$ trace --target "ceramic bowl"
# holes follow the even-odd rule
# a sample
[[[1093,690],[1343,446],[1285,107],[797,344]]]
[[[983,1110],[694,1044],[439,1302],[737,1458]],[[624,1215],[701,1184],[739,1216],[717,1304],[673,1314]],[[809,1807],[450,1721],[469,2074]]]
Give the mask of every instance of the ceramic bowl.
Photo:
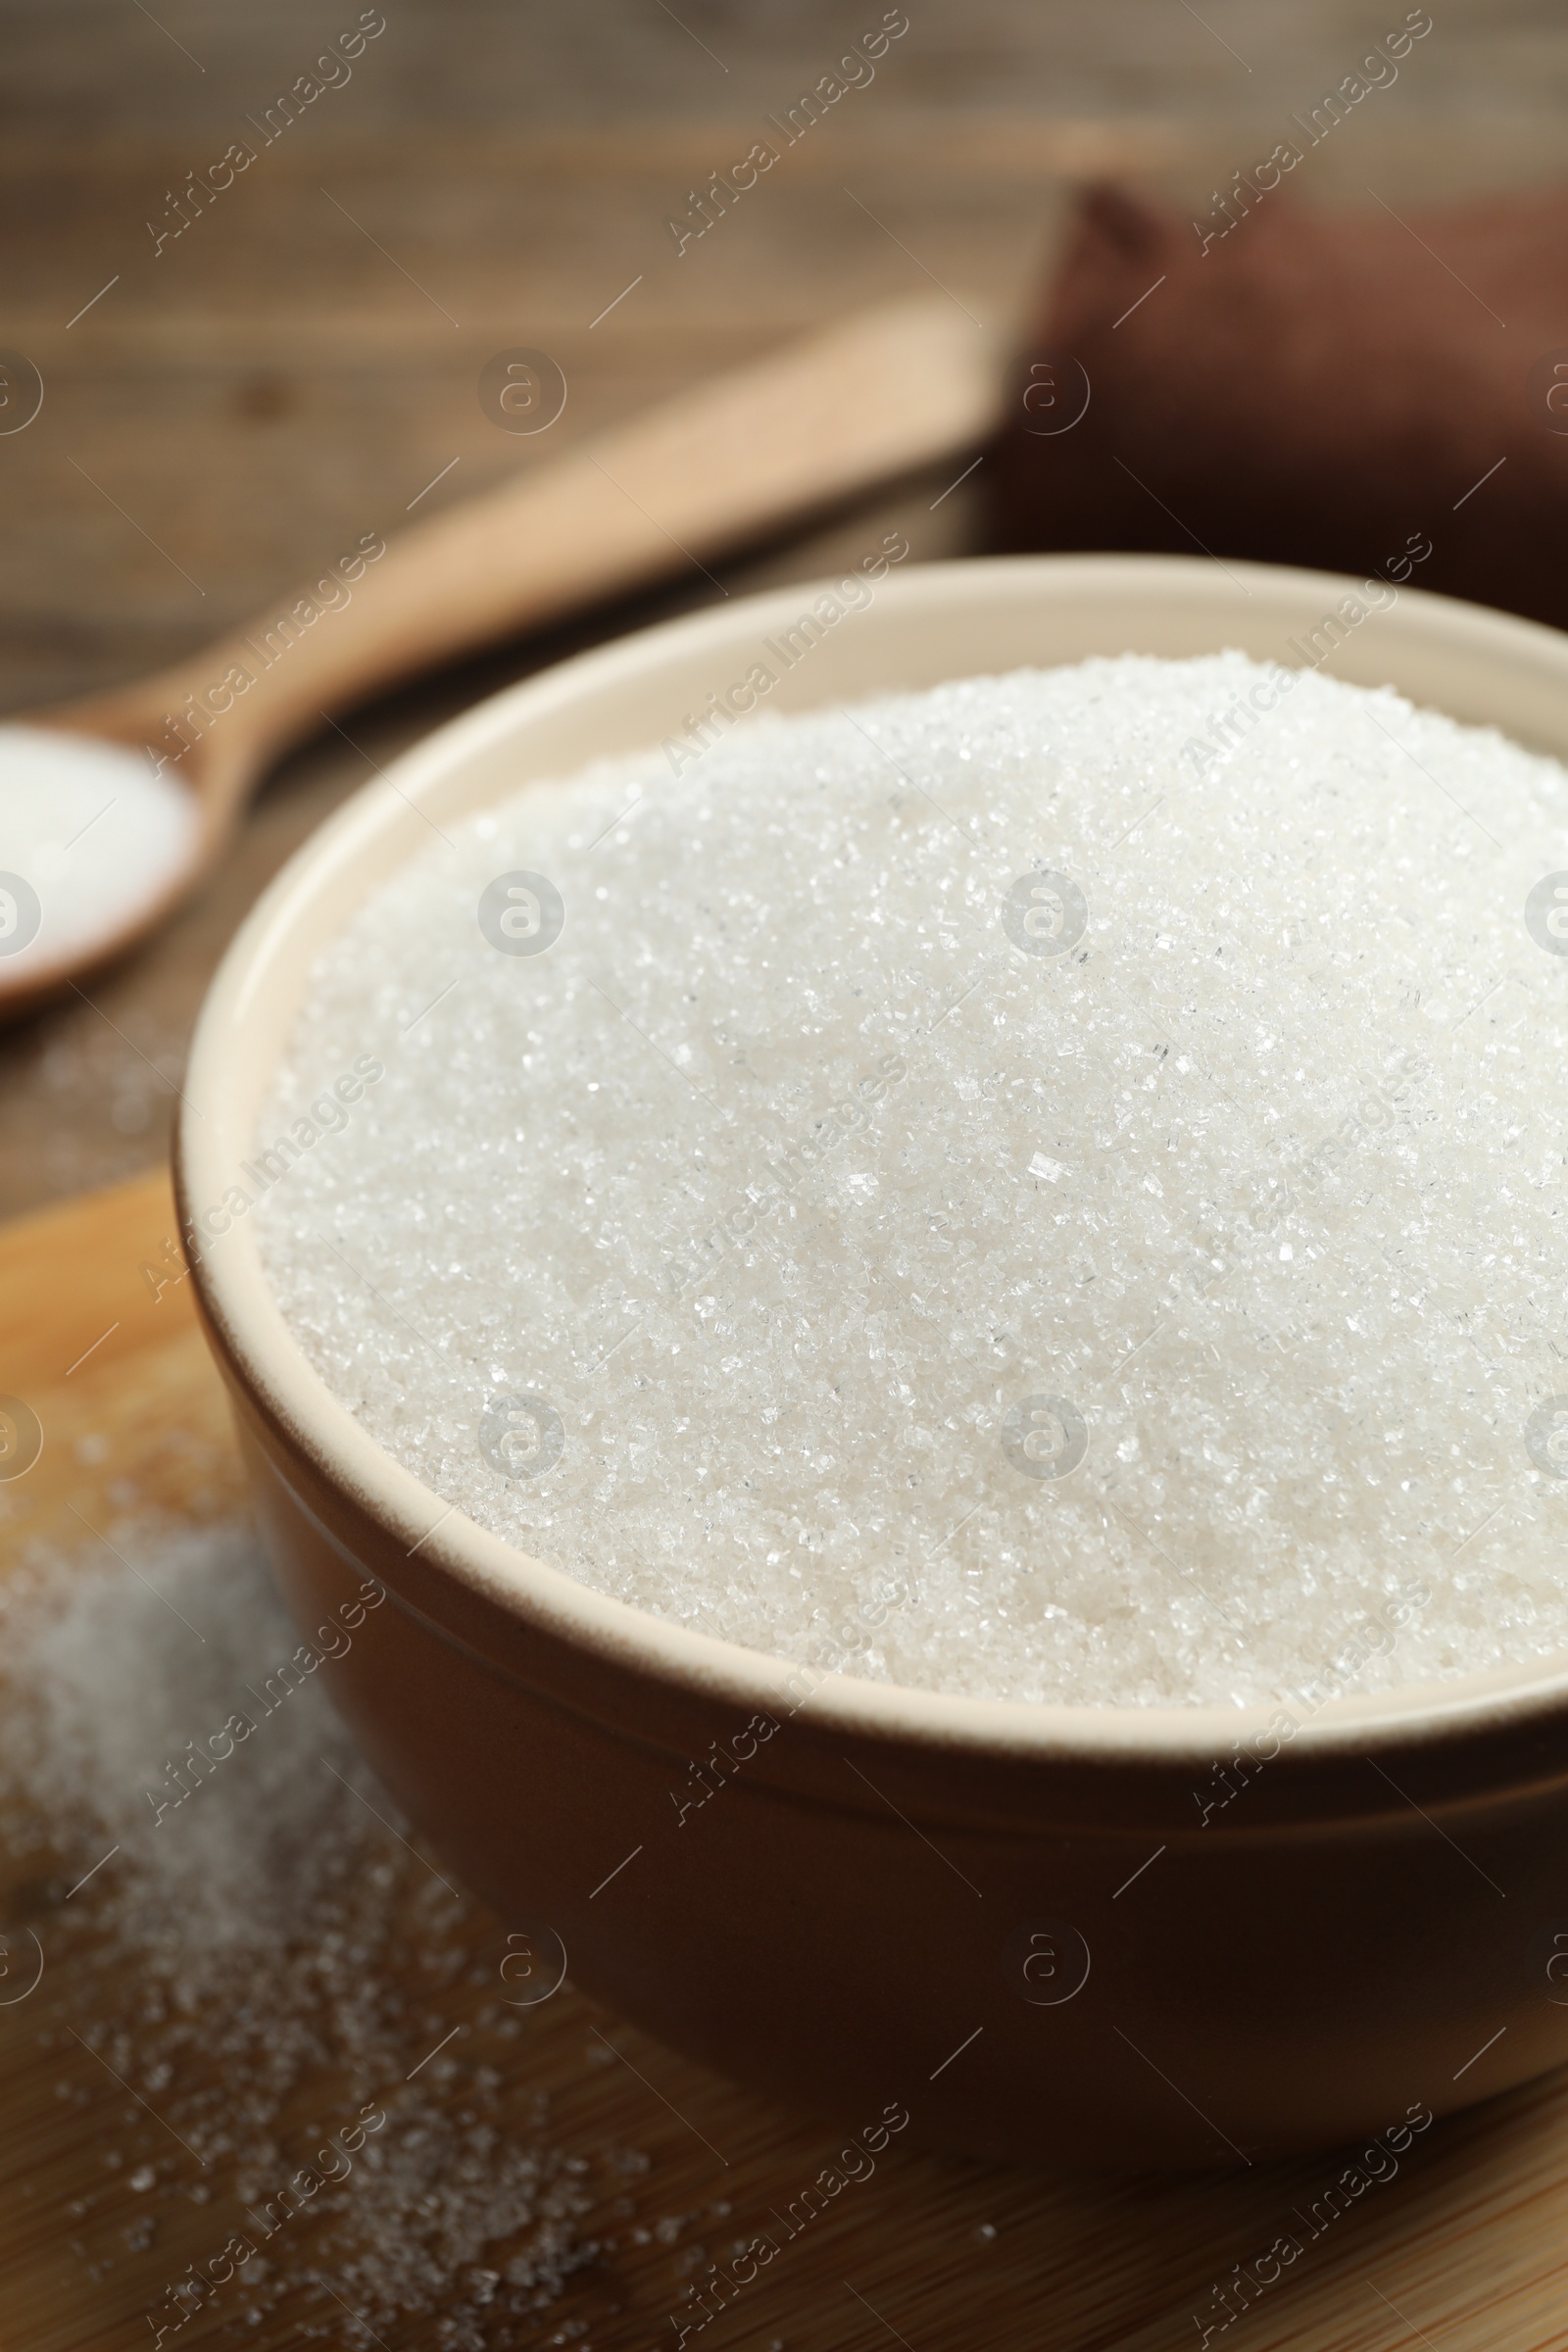
[[[479,1528],[392,1460],[328,1392],[286,1328],[231,1192],[314,956],[381,878],[421,851],[427,813],[449,821],[524,783],[669,738],[812,607],[814,589],[798,586],[623,639],[501,693],[412,750],[310,840],[256,906],[216,977],[194,1039],[176,1166],[202,1315],[234,1402],[263,1528],[303,1635],[353,1621],[351,1645],[324,1673],[367,1754],[412,1821],[535,1953],[539,1991],[568,1964],[573,1979],[666,2041],[744,2081],[855,2120],[901,2107],[925,2142],[1059,2164],[1225,2164],[1395,2128],[1497,2091],[1568,2055],[1568,1659],[1331,1703],[1282,1740],[1274,1710],[1009,1705],[832,1677],[806,1698],[779,1660],[684,1631],[588,1590]],[[1159,559],[1052,558],[933,565],[887,577],[870,605],[828,625],[769,698],[783,711],[1094,654],[1200,655],[1224,648],[1379,685],[1568,758],[1568,637],[1407,588],[1376,611],[1352,581],[1281,569]],[[1202,1819],[1200,1798],[1239,1742],[1253,1754],[1244,1797]],[[683,1819],[674,1800],[714,1747],[730,1759],[713,1799]]]

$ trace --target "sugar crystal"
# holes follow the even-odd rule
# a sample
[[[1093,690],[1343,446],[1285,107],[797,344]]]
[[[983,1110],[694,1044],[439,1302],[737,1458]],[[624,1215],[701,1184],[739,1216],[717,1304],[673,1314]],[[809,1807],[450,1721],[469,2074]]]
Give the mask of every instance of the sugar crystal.
[[[0,726],[0,995],[61,959],[86,956],[147,911],[196,854],[199,826],[197,800],[183,784],[154,769],[141,752],[96,737],[13,723]]]
[[[0,1710],[0,1825],[10,1899],[43,1931],[7,1928],[8,2029],[53,2050],[61,2100],[91,2112],[113,2188],[93,2194],[91,2279],[125,2250],[149,2257],[110,2291],[134,2298],[123,2328],[180,2325],[174,2289],[195,2255],[201,2294],[231,2324],[270,2317],[325,2274],[372,2331],[423,2313],[453,2352],[534,2338],[539,2317],[590,2257],[577,2226],[593,2202],[562,2152],[512,2126],[513,2083],[473,2060],[490,2039],[482,2011],[463,2026],[458,2095],[415,2061],[463,2015],[462,1981],[477,1958],[495,1987],[496,1927],[415,1851],[327,1700],[331,1661],[289,1679],[302,1648],[247,1528],[118,1522],[90,1558],[47,1554],[0,1584],[6,1704]],[[287,2339],[341,2338],[340,2316],[317,2288]],[[506,2333],[480,2321],[497,2293],[480,2258],[506,2265]],[[12,1989],[34,1947],[42,1972],[24,2006]],[[303,2166],[318,2166],[326,2184],[290,2201]],[[194,2242],[178,2206],[207,2208]]]
[[[1234,1702],[1420,1681],[1568,1648],[1567,1125],[1568,776],[1557,762],[1399,698],[1225,656],[1100,660],[736,729],[672,777],[660,753],[514,794],[375,889],[319,959],[264,1109],[250,1174],[268,1273],[303,1349],[364,1427],[439,1495],[527,1552],[639,1608],[797,1661],[974,1696],[1092,1703]],[[330,1090],[368,1057],[384,1072],[345,1104]]]

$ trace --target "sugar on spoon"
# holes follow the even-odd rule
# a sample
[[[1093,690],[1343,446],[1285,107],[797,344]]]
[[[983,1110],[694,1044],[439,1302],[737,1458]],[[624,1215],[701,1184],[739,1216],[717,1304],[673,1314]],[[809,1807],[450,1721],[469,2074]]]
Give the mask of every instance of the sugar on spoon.
[[[369,536],[328,579],[150,680],[31,712],[0,728],[0,1019],[13,1018],[90,975],[157,930],[219,858],[268,765],[331,712],[461,652],[650,581],[836,499],[980,442],[997,422],[1002,347],[954,303],[936,295],[881,307],[677,397],[383,543]]]

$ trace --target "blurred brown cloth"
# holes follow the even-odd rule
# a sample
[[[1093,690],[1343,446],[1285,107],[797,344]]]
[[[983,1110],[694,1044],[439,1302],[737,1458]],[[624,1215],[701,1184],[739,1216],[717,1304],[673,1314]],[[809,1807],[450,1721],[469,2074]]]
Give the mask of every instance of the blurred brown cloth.
[[[1006,549],[1152,551],[1247,558],[1398,579],[1568,626],[1568,191],[1559,189],[1441,212],[1391,212],[1371,200],[1350,214],[1319,214],[1280,191],[1195,221],[1107,184],[1085,193],[1046,315],[1009,389],[1009,416],[987,466],[997,542]]]

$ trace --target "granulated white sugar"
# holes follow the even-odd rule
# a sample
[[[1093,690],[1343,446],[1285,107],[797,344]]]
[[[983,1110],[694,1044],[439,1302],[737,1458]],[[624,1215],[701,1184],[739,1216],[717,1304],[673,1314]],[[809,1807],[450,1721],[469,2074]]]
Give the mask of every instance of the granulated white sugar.
[[[49,1556],[0,1587],[0,1849],[5,1856],[4,1996],[9,2044],[29,2043],[54,2071],[54,2096],[97,2119],[90,2156],[75,2152],[69,2219],[56,2215],[61,2167],[41,2162],[21,2192],[39,2195],[35,2226],[54,2229],[69,2308],[155,2341],[197,2314],[263,2340],[364,2340],[424,2314],[420,2341],[454,2352],[538,2339],[542,2315],[598,2249],[583,2231],[591,2162],[542,2139],[519,2061],[528,2049],[499,1969],[500,1930],[418,1854],[332,1711],[327,1690],[347,1628],[335,1628],[311,1675],[283,1671],[303,1653],[247,1529],[117,1525],[88,1560]],[[626,2185],[612,2164],[604,2196]]]
[[[435,1494],[528,1552],[639,1608],[800,1661],[956,1693],[1062,1702],[1234,1702],[1439,1679],[1568,1647],[1567,1424],[1568,775],[1557,763],[1399,699],[1224,657],[1098,661],[736,730],[705,751],[622,761],[434,833],[319,957],[237,1192],[201,1241],[253,1201],[269,1275],[301,1346],[339,1398]]]
[[[0,998],[57,961],[88,955],[131,924],[192,860],[198,834],[197,805],[191,791],[153,769],[145,756],[98,738],[23,725],[0,725]]]

